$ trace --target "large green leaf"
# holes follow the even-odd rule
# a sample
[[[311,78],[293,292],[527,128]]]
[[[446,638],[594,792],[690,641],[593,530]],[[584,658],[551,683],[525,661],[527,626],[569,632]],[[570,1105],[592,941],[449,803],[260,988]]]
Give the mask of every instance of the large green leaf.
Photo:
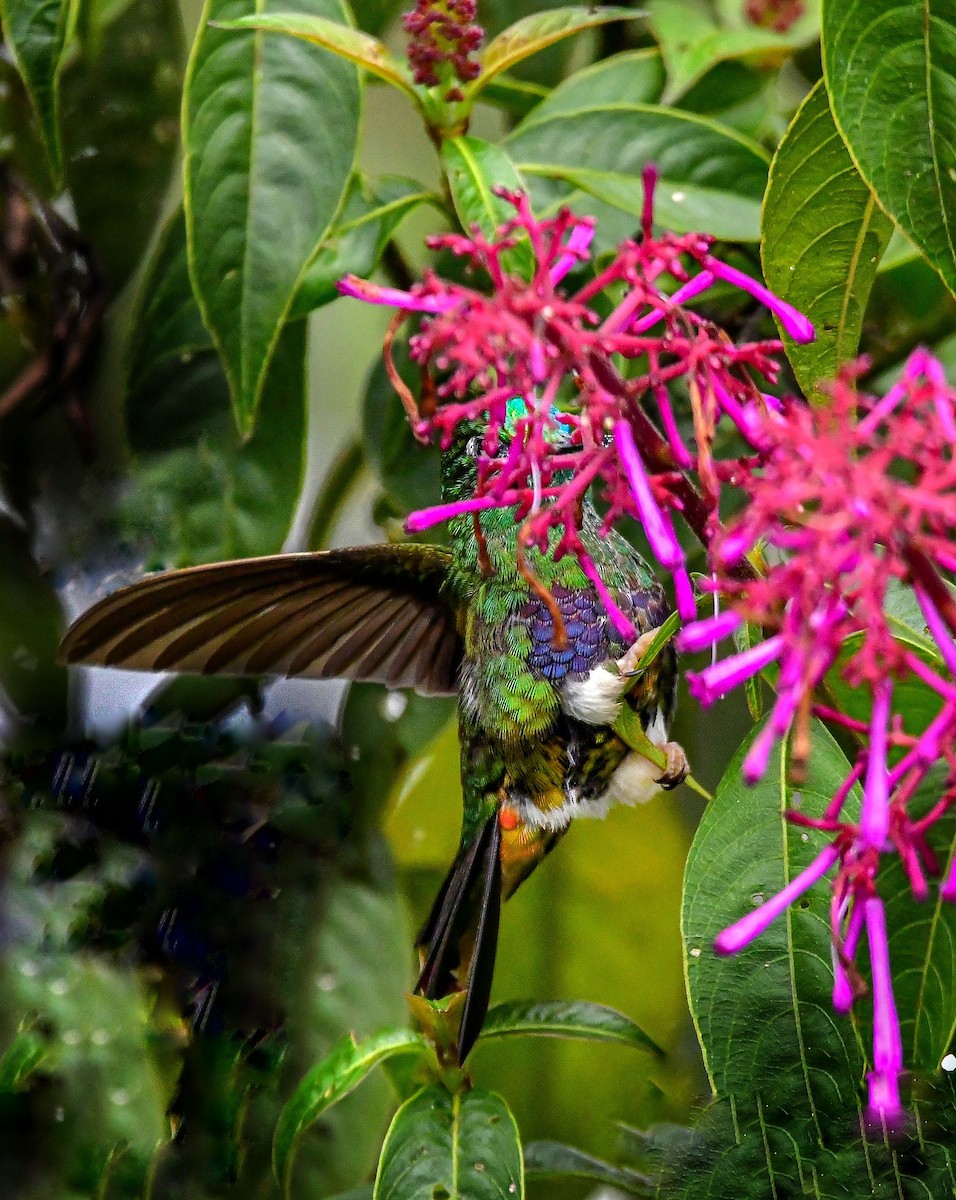
[[[206,23],[263,11],[265,0],[207,0],[189,65],[184,98],[185,196],[191,275],[202,313],[222,357],[240,432],[251,433],[269,366],[305,271],[337,213],[353,167],[361,113],[356,68],[321,49],[293,38],[212,28]],[[300,0],[300,11],[329,18],[344,18],[340,0]]]
[[[926,255],[952,290],[956,292],[956,9],[950,0],[824,0],[822,26],[824,70],[834,118],[861,172],[883,206]]]
[[[700,0],[649,0],[648,6],[651,28],[660,46],[668,71],[667,101],[673,102],[717,64],[731,59],[760,57],[763,61],[779,61],[788,56],[794,49],[816,39],[819,25],[819,0],[802,5],[802,12],[786,32],[778,32],[761,26],[747,17],[745,5],[735,0],[718,0],[717,5]]]
[[[530,1180],[535,1179],[551,1180],[570,1177],[597,1183],[629,1193],[642,1195],[655,1194],[654,1180],[629,1168],[617,1166],[572,1146],[549,1141],[538,1141],[525,1145],[524,1152],[526,1177]]]
[[[824,882],[812,888],[749,947],[730,957],[718,956],[712,946],[716,934],[777,892],[815,857],[826,843],[826,835],[793,826],[783,813],[797,804],[807,815],[819,815],[850,770],[846,757],[822,725],[813,723],[808,779],[797,791],[788,780],[788,752],[778,746],[764,779],[750,789],[740,778],[740,766],[750,740],[738,751],[702,820],[687,859],[682,921],[689,995],[710,1079],[718,1095],[745,1098],[766,1095],[780,1108],[791,1107],[794,1132],[809,1127],[815,1140],[823,1140],[827,1123],[844,1111],[854,1112],[863,1071],[863,1058],[852,1021],[833,1012],[830,1000],[833,978],[830,956],[829,890]]]
[[[617,54],[574,73],[553,90],[549,96],[536,106],[530,119],[536,121],[601,105],[618,103],[643,104],[655,104],[660,101],[665,82],[665,73],[660,54],[656,49],[643,49]]]
[[[217,21],[219,28],[235,30],[255,30],[289,35],[323,48],[379,77],[386,82],[407,92],[413,99],[417,98],[407,67],[401,60],[393,56],[384,43],[325,15],[308,12],[280,11]]]
[[[514,1119],[503,1099],[491,1092],[478,1089],[452,1095],[441,1087],[426,1087],[398,1109],[383,1146],[374,1193],[375,1200],[523,1200],[524,1178],[520,1139]]]
[[[509,156],[498,145],[473,137],[463,136],[445,140],[441,150],[442,164],[456,211],[463,228],[470,231],[476,225],[486,238],[492,239],[496,230],[515,215],[514,207],[493,191],[497,186],[513,192],[525,190],[525,185]],[[527,239],[520,241],[503,256],[507,269],[529,279],[535,262]]]
[[[353,178],[344,207],[322,248],[310,264],[300,286],[289,319],[302,317],[338,297],[337,283],[345,275],[351,273],[366,277],[374,271],[390,240],[406,217],[423,203],[435,202],[433,194],[425,191],[417,181],[389,175],[370,182],[357,173]]]
[[[643,202],[642,169],[652,163],[661,172],[654,199],[659,225],[679,231],[699,230],[734,241],[759,239],[759,213],[767,179],[767,161],[761,147],[704,117],[643,104],[610,103],[536,120],[534,111],[507,139],[504,146],[524,176],[564,181],[566,194],[575,188],[635,215],[640,215]]]
[[[157,564],[180,565],[279,551],[287,534],[302,483],[305,451],[305,324],[300,322],[286,326],[268,372],[259,425],[253,436],[243,441],[231,418],[229,391],[222,368],[201,320],[189,282],[184,222],[180,211],[167,226],[145,282],[129,351],[129,386],[126,409],[129,440],[134,454],[134,489],[125,510],[135,532],[145,539]]]
[[[65,51],[75,20],[78,6],[76,0],[0,0],[4,39],[12,52],[31,99],[54,180],[60,182],[62,175],[62,148],[59,121],[59,78]]]
[[[490,42],[481,55],[481,75],[464,89],[469,98],[476,96],[496,75],[509,70],[524,59],[541,51],[561,40],[584,30],[615,21],[632,19],[641,15],[638,11],[621,7],[605,6],[559,7],[522,16]]]
[[[816,341],[799,346],[780,329],[797,381],[808,397],[814,394],[822,381],[834,378],[840,366],[856,357],[866,303],[893,226],[858,173],[833,122],[823,81],[819,82],[799,110],[773,159],[763,212],[762,262],[768,287],[811,319],[816,331]]]
[[[527,1002],[517,1001],[497,1005],[488,1012],[481,1033],[483,1039],[518,1035],[549,1036],[599,1042],[613,1042],[651,1050],[659,1054],[663,1053],[653,1040],[630,1018],[608,1006],[579,1001],[547,1001]]]
[[[170,178],[177,161],[179,116],[185,47],[178,0],[131,0],[64,71],[62,85],[62,120],[68,182],[82,232],[91,240],[104,262],[112,291],[118,291],[141,260],[161,213]]]
[[[273,1154],[275,1172],[287,1192],[296,1144],[304,1129],[318,1120],[322,1113],[354,1090],[376,1065],[395,1055],[423,1054],[428,1047],[421,1035],[405,1029],[390,1029],[358,1042],[351,1034],[336,1044],[329,1053],[302,1081],[284,1108],[276,1127]]]

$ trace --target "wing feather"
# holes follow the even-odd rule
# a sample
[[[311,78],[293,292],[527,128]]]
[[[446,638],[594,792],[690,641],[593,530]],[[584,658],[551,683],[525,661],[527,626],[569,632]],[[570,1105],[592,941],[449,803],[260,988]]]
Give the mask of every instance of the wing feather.
[[[282,674],[314,678],[342,677],[414,688],[426,694],[454,694],[462,651],[454,609],[445,587],[450,554],[437,546],[406,545],[369,547],[243,560],[176,571],[143,580],[100,601],[70,628],[61,647],[61,660],[141,670],[172,670],[190,673],[242,675]]]

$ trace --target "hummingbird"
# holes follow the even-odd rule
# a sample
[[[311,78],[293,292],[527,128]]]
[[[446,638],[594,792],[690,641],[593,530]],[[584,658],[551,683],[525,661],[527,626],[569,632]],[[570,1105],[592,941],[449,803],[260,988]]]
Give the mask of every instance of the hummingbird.
[[[76,621],[63,639],[60,656],[67,663],[216,675],[287,676],[372,681],[429,695],[457,695],[463,811],[460,847],[417,939],[421,969],[416,991],[430,1001],[464,991],[457,1058],[463,1064],[481,1029],[489,1003],[502,905],[562,838],[576,817],[602,817],[614,803],[637,804],[681,782],[689,770],[683,749],[667,737],[676,697],[677,665],[674,649],[668,645],[643,672],[637,669],[649,640],[670,613],[666,597],[647,562],[616,531],[602,532],[597,512],[586,499],[581,512],[580,538],[611,594],[639,634],[630,645],[616,628],[577,560],[527,549],[524,560],[539,583],[534,588],[518,564],[518,523],[513,509],[490,509],[449,520],[450,546],[407,543],[286,554],[193,567],[151,576],[105,597]],[[474,493],[484,436],[475,425],[462,424],[442,458],[442,497],[449,502]],[[667,753],[665,772],[628,746],[612,728],[624,703],[633,708],[648,739]]]

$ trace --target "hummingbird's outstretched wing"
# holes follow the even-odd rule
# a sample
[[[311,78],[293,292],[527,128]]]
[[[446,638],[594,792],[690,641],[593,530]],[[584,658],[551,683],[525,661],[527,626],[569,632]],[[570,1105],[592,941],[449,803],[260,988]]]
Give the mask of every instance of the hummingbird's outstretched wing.
[[[61,661],[144,670],[168,670],[197,674],[294,676],[380,682],[393,687],[409,687],[430,695],[454,695],[462,650],[453,607],[443,587],[451,554],[440,547],[412,544],[400,546],[376,546],[276,556],[195,567],[146,578],[105,598],[80,617],[66,634],[60,649]]]

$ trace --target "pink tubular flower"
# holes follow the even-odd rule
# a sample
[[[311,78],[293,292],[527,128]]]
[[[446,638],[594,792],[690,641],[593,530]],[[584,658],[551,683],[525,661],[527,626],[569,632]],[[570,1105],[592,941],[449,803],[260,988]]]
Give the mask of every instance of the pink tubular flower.
[[[407,52],[415,83],[428,87],[438,86],[452,76],[462,83],[473,80],[480,72],[480,64],[473,56],[483,42],[484,30],[474,22],[477,9],[475,0],[416,0],[415,9],[402,17],[402,26],[410,39]],[[453,87],[446,99],[453,100],[462,98]]]
[[[417,435],[449,445],[458,424],[477,420],[486,429],[475,497],[409,517],[410,528],[420,529],[437,520],[491,506],[516,508],[522,547],[575,555],[590,578],[597,574],[579,535],[582,502],[593,484],[606,501],[605,532],[625,514],[640,519],[660,564],[673,575],[679,611],[687,620],[696,613],[693,591],[671,514],[677,512],[705,544],[716,526],[720,468],[710,451],[717,423],[724,416],[750,438],[770,411],[752,376],[774,381],[778,372],[776,340],[735,345],[720,328],[684,305],[720,280],[732,283],[789,322],[801,338],[813,336],[810,324],[754,280],[711,256],[712,239],[700,234],[655,234],[652,225],[654,170],[645,171],[645,204],[642,237],[622,244],[611,261],[575,289],[562,286],[575,267],[587,263],[594,222],[563,210],[552,219],[537,221],[524,194],[499,191],[516,213],[489,241],[477,230],[434,238],[428,244],[461,258],[468,269],[491,282],[487,293],[430,273],[405,293],[349,277],[340,282],[341,293],[423,315],[410,341],[411,356],[431,382],[430,403],[421,405],[404,389],[403,400]],[[667,386],[682,380],[690,397],[696,453],[691,452],[680,433]],[[535,264],[530,279],[510,272],[510,253],[519,243],[530,247]],[[625,379],[613,364],[615,357],[634,362],[635,370]],[[610,612],[623,634],[635,634],[625,616]],[[699,491],[685,473],[696,464],[702,487]]]

